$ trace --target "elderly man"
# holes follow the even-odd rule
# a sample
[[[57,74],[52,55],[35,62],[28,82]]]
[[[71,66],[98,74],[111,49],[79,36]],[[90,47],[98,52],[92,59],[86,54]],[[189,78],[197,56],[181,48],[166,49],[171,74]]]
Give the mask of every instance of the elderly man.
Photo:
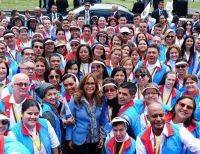
[[[158,153],[165,153],[170,154],[168,153],[179,154],[184,153],[184,148],[186,148],[192,152],[193,153],[200,153],[200,140],[194,138],[194,137],[186,128],[177,126],[177,125],[166,123],[165,117],[164,110],[161,104],[159,103],[154,102],[148,106],[148,112],[147,117],[151,125],[151,127],[149,127],[142,133],[137,137],[136,144],[136,150],[137,154]]]
[[[10,119],[10,127],[11,127],[16,123],[21,120],[21,110],[22,104],[28,97],[29,99],[29,93],[30,81],[28,76],[22,73],[20,73],[13,76],[11,85],[13,93],[3,98],[2,99],[0,102],[0,110],[5,112],[6,114]]]
[[[28,59],[24,61],[20,64],[20,73],[22,73],[28,76],[30,81],[29,91],[29,95],[33,97],[34,98],[36,98],[36,94],[35,91],[39,86],[40,84],[35,80],[33,80],[34,75],[35,71],[35,62],[29,59]],[[13,93],[12,84],[13,83],[9,83],[2,91],[2,95],[1,93],[2,98],[3,98]]]

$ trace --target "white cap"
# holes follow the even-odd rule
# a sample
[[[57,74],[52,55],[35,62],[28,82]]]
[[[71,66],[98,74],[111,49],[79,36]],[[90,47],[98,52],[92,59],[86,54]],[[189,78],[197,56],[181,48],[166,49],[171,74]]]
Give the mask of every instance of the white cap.
[[[120,33],[124,33],[125,32],[130,33],[130,31],[128,27],[123,27],[120,29]]]
[[[0,114],[0,120],[9,120],[8,117],[3,114]]]
[[[111,125],[113,125],[113,123],[118,122],[123,122],[127,127],[128,123],[127,120],[124,118],[117,116],[119,117],[115,117],[111,122]]]

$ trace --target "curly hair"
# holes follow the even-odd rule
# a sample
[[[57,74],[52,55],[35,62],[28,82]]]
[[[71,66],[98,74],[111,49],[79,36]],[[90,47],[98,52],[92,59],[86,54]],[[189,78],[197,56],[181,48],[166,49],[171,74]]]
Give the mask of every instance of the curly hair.
[[[78,88],[77,93],[76,91],[74,95],[75,97],[75,104],[83,105],[82,104],[81,98],[84,96],[86,96],[84,89],[85,83],[90,79],[88,78],[92,78],[94,79],[95,87],[95,92],[93,94],[93,98],[95,98],[97,105],[100,106],[102,104],[103,100],[103,95],[101,89],[100,91],[100,87],[99,87],[97,78],[91,73],[85,76],[84,77],[81,81]]]

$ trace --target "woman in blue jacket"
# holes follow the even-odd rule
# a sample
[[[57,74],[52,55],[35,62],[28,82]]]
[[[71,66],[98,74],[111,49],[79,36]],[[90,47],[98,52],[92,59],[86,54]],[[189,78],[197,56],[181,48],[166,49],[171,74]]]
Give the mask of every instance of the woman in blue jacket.
[[[65,139],[69,141],[69,147],[74,150],[74,154],[81,154],[85,153],[90,154],[99,154],[101,153],[101,149],[103,146],[104,139],[103,138],[102,130],[101,130],[104,125],[104,115],[103,111],[104,106],[102,94],[99,88],[98,82],[96,78],[93,74],[87,74],[80,83],[77,91],[75,94],[74,100],[71,100],[69,104],[70,109],[72,114],[75,118],[75,124],[70,126],[67,126],[67,131],[69,135],[65,137],[67,138]]]
[[[39,119],[40,108],[38,103],[32,99],[27,99],[22,105],[22,121],[17,123],[17,124],[12,127],[10,132],[9,133],[10,138],[14,138],[18,141],[22,143],[27,149],[29,149],[32,154],[41,153],[52,154],[58,154],[58,147],[60,144],[57,137],[55,132],[51,125],[47,120],[40,118]]]

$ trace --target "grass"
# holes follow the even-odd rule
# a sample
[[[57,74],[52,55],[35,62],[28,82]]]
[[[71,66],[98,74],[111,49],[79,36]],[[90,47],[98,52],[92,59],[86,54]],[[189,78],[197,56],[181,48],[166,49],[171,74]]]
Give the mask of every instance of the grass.
[[[0,0],[0,10],[11,10],[15,9],[22,10],[33,10],[37,5],[38,7],[38,1],[40,0]],[[131,11],[133,4],[133,2],[137,1],[135,0],[115,0],[114,3],[123,5],[130,9]],[[193,0],[196,2],[194,2],[191,0],[189,0],[189,8],[195,9],[199,9],[200,7],[200,0]],[[73,0],[68,0],[68,1],[70,8],[73,8]],[[102,2],[107,3],[113,3],[113,0],[102,0]],[[167,0],[164,1],[167,2]]]

